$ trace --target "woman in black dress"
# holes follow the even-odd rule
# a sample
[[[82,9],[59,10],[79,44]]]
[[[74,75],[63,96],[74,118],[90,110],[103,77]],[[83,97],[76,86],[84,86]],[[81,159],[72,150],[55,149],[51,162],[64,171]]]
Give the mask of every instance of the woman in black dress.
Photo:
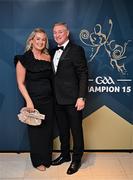
[[[45,114],[45,119],[40,126],[32,126],[28,125],[28,129],[30,146],[30,155],[33,166],[39,170],[43,171],[51,165],[52,153],[52,145],[53,119],[54,121],[53,114],[53,102],[52,85],[51,81],[52,75],[52,70],[51,66],[50,57],[47,50],[48,44],[48,39],[46,34],[44,30],[40,28],[37,28],[30,34],[27,40],[26,49],[25,53],[22,55],[15,55],[16,72],[18,87],[21,93],[24,98],[26,105],[30,112],[34,111],[34,109],[38,109],[41,114]]]

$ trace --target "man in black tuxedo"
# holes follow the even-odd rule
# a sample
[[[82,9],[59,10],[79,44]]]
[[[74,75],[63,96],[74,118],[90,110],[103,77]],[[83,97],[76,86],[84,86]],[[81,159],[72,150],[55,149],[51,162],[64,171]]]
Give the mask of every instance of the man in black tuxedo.
[[[58,46],[56,50],[53,53],[53,58],[52,62],[54,71],[54,88],[56,103],[56,111],[57,123],[59,130],[59,134],[61,145],[61,155],[56,159],[52,161],[52,165],[58,165],[71,160],[70,153],[70,130],[71,130],[73,141],[73,148],[72,161],[67,171],[67,174],[72,174],[78,171],[81,165],[81,160],[83,153],[84,149],[84,145],[82,125],[82,111],[85,105],[85,98],[87,94],[88,80],[88,73],[87,62],[83,48],[77,45],[71,43],[69,39],[69,31],[68,27],[66,23],[56,23],[53,27],[53,33],[54,39]]]

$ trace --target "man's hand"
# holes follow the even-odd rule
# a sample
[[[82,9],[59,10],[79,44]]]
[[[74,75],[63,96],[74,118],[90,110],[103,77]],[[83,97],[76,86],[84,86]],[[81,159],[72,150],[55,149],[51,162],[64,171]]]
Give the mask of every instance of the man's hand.
[[[76,106],[77,110],[78,111],[79,111],[83,109],[84,109],[85,105],[85,100],[82,98],[78,98],[76,102],[75,108]]]

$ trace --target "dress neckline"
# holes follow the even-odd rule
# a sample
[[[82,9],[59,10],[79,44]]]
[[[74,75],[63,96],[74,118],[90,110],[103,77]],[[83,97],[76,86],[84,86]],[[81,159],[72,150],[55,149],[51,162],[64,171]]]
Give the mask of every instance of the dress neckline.
[[[42,62],[46,62],[50,63],[50,61],[43,59],[39,59],[35,58],[35,57],[32,51],[30,50],[32,56],[35,61]]]

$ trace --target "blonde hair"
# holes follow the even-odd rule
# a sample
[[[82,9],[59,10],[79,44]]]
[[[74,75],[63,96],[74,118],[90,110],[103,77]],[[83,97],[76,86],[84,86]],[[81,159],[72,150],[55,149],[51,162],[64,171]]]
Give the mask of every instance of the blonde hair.
[[[42,52],[46,54],[48,54],[48,46],[49,48],[48,38],[46,32],[41,28],[37,28],[32,31],[27,39],[26,44],[25,51],[31,50],[32,49],[32,45],[31,40],[35,37],[36,33],[44,33],[46,37],[46,45]]]

